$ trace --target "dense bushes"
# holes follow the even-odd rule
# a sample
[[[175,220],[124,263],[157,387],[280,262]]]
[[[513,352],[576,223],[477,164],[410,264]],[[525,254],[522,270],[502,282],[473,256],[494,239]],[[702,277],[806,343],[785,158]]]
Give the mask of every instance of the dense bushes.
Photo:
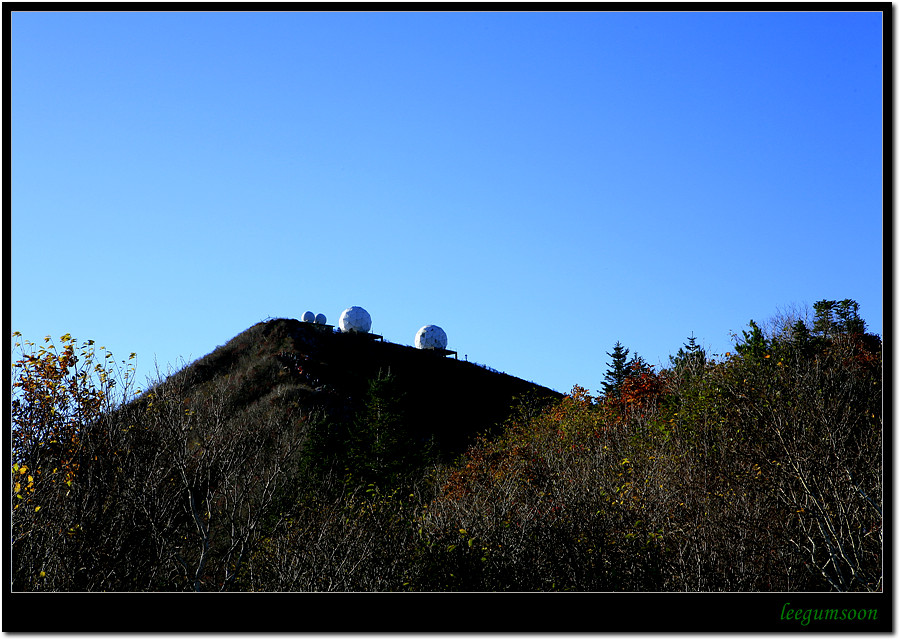
[[[882,590],[882,359],[880,338],[866,333],[851,301],[817,306],[816,322],[795,321],[767,334],[752,322],[731,352],[714,360],[691,339],[659,373],[637,357],[621,365],[599,398],[579,387],[551,406],[523,403],[499,435],[484,434],[454,463],[441,462],[404,409],[404,389],[392,375],[375,376],[354,412],[319,419],[298,407],[298,389],[270,363],[231,363],[231,375],[219,380],[200,367],[160,382],[135,401],[126,403],[128,375],[116,396],[112,382],[123,374],[96,364],[89,343],[79,355],[69,335],[60,353],[49,347],[23,354],[18,364],[13,406],[13,589],[20,590],[503,591],[873,591]]]
[[[275,495],[294,473],[305,434],[302,421],[287,406],[278,406],[278,388],[251,411],[236,416],[228,410],[233,391],[229,382],[188,398],[182,390],[191,383],[183,378],[162,382],[130,403],[130,388],[114,389],[115,371],[102,360],[95,365],[91,343],[84,343],[78,356],[71,336],[64,336],[61,353],[51,345],[34,352],[27,343],[17,367],[12,417],[15,444],[13,452],[12,585],[14,590],[218,590],[236,588],[239,572],[260,536]]]
[[[882,436],[880,339],[859,332],[815,330],[810,340],[802,331],[766,338],[755,325],[721,362],[710,361],[692,343],[673,360],[673,367],[658,374],[641,367],[619,381],[616,391],[596,400],[581,389],[538,418],[510,426],[502,438],[481,442],[470,450],[460,468],[446,472],[442,492],[424,510],[423,521],[434,545],[445,552],[440,565],[458,582],[445,578],[444,587],[529,590],[561,589],[711,591],[880,590],[882,586]]]

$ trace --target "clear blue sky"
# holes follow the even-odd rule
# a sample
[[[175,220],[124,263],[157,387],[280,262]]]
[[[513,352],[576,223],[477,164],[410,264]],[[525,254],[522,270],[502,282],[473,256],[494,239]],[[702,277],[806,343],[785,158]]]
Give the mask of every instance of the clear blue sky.
[[[752,318],[762,323],[781,309],[825,299],[855,298],[871,332],[883,332],[883,15],[877,12],[727,13],[251,13],[13,13],[11,19],[11,325],[32,341],[65,333],[106,346],[119,358],[137,351],[140,377],[198,359],[260,320],[322,312],[332,324],[351,304],[365,307],[385,340],[411,345],[421,325],[440,324],[459,356],[565,392],[576,384],[598,391],[616,340],[654,365],[665,364],[692,333],[711,353],[724,353]]]

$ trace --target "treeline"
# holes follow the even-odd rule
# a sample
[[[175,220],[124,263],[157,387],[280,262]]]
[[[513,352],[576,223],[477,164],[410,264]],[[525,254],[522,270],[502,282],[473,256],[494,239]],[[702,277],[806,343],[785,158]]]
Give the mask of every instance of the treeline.
[[[388,373],[371,381],[366,399],[343,421],[300,413],[290,394],[276,384],[238,421],[231,420],[235,400],[226,385],[201,395],[185,396],[188,379],[161,380],[135,402],[129,366],[64,336],[60,348],[23,342],[14,377],[13,405],[12,586],[14,590],[459,591],[878,591],[882,589],[882,343],[867,331],[854,301],[818,301],[814,318],[783,318],[763,330],[753,321],[724,356],[708,355],[692,336],[659,372],[617,342],[597,397],[580,387],[550,405],[523,400],[500,432],[482,435],[456,462],[444,462],[404,411],[404,391]]]

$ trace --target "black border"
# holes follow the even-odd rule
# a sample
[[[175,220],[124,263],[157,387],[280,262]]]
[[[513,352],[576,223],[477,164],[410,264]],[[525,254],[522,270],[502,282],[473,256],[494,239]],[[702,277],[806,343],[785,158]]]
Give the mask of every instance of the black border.
[[[8,582],[4,584],[2,623],[3,632],[66,633],[79,632],[344,633],[367,632],[644,633],[874,632],[893,633],[893,545],[887,540],[884,593],[517,593],[297,594],[49,593],[10,593]],[[10,184],[10,101],[11,11],[38,11],[279,10],[429,10],[496,10],[496,5],[475,3],[412,3],[408,4],[276,3],[72,3],[4,2],[3,28],[5,64],[4,130],[6,134],[4,184]],[[889,15],[885,24],[887,97],[888,111],[893,114],[893,6],[890,2],[834,3],[572,3],[503,5],[511,9],[535,11],[625,11],[881,11]],[[874,621],[812,621],[808,624],[785,618],[788,609],[877,609],[878,615]],[[885,474],[890,493],[886,530],[892,532],[893,438],[888,427],[885,441],[888,463]],[[10,286],[10,257],[9,250],[10,198],[8,188],[4,191],[5,287]],[[892,398],[888,397],[888,425],[893,425]],[[3,564],[9,576],[9,547],[5,547]],[[889,205],[893,211],[892,189],[889,185]],[[892,229],[892,213],[888,213],[888,226]],[[8,309],[3,320],[9,329]],[[892,382],[891,365],[887,381]],[[9,442],[8,429],[3,440]]]
[[[198,593],[16,594],[7,599],[4,608],[4,631],[70,632],[355,633],[363,632],[588,633],[694,633],[827,632],[848,633],[893,632],[893,602],[886,593],[693,593],[336,593],[332,594]],[[817,621],[808,614],[809,624],[803,624],[804,612],[810,609],[877,610],[876,620]]]

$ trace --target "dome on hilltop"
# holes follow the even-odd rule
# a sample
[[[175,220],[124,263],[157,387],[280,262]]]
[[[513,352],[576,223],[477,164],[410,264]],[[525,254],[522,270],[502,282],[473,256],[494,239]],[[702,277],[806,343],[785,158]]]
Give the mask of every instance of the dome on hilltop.
[[[353,306],[344,310],[339,319],[339,328],[343,333],[352,332],[367,333],[370,331],[372,322],[369,314],[364,308],[357,306]]]
[[[314,313],[310,311],[307,311],[302,315],[301,320],[304,322],[314,322],[316,317]]]
[[[415,340],[415,346],[419,349],[447,349],[448,339],[446,333],[442,328],[436,325],[425,325],[416,333]]]

